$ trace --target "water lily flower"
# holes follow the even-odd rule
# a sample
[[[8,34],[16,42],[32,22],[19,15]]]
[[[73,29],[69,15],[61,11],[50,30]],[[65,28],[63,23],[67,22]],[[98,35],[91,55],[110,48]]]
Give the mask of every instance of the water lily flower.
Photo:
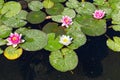
[[[102,10],[95,10],[94,14],[93,12],[93,17],[96,19],[101,19],[105,16],[105,12]]]
[[[62,22],[62,26],[66,26],[68,29],[69,25],[72,25],[73,21],[72,23],[72,18],[71,18],[68,16],[63,16],[61,22]]]
[[[71,44],[72,40],[73,39],[69,37],[71,36],[62,35],[60,38],[60,41],[59,42],[64,45],[67,46],[70,44]]]
[[[21,39],[22,35],[23,34],[19,34],[15,32],[16,33],[11,33],[9,37],[7,39],[8,42],[7,45],[13,45],[11,46],[15,47],[19,44],[24,42],[26,40]]]

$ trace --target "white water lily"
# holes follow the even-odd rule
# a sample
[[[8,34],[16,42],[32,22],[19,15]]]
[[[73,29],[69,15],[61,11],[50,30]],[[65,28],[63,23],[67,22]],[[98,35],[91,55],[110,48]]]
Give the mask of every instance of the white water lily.
[[[60,41],[59,42],[64,45],[67,46],[70,44],[71,44],[72,40],[73,39],[69,36],[63,35],[60,37]]]

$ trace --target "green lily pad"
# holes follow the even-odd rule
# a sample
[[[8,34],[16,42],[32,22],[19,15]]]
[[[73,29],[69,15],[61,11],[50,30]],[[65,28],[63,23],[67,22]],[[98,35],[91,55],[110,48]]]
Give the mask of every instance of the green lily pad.
[[[22,44],[20,44],[20,48],[21,47],[26,50],[29,51],[35,51],[40,50],[46,46],[47,44],[47,35],[43,32],[39,30],[33,29],[29,30],[28,30],[23,33],[23,34],[25,37],[24,36],[25,42]]]
[[[48,40],[47,47],[46,45],[44,49],[50,51],[55,51],[60,49],[64,46],[63,45],[59,43],[59,37],[56,38],[55,35],[55,33],[52,33],[48,34]]]
[[[66,2],[66,6],[69,8],[74,8],[75,9],[79,7],[79,3],[78,0],[68,0],[70,1]]]
[[[7,42],[7,41],[1,38],[0,39],[0,46],[2,46],[6,44]]]
[[[1,10],[1,14],[5,16],[6,17],[12,17],[19,13],[20,12],[22,8],[19,2],[11,1],[7,2],[6,2]]]
[[[120,31],[120,24],[118,25],[113,25],[111,26],[113,30],[118,31]]]
[[[51,16],[52,20],[60,23],[63,16],[64,15],[53,15],[55,16]]]
[[[10,46],[6,48],[4,52],[4,56],[8,59],[10,60],[14,60],[20,57],[21,56],[23,51],[22,48],[18,48],[18,49],[11,46]]]
[[[105,2],[105,0],[93,0],[94,2],[94,4],[99,5],[103,5]]]
[[[44,21],[45,20],[46,14],[44,12],[40,11],[30,11],[32,12],[28,13],[27,18],[28,22],[32,23],[33,24],[38,24]]]
[[[106,21],[104,20],[98,20],[91,18],[87,18],[90,16],[85,15],[83,16],[77,16],[75,20],[81,25],[82,32],[89,36],[98,36],[103,35],[106,31]],[[84,22],[85,22],[85,23],[84,24]]]
[[[80,25],[75,21],[74,21],[72,26],[69,26],[71,27],[67,29],[67,35],[71,36],[73,39],[72,43],[67,47],[71,49],[76,49],[80,47],[85,44],[87,39],[86,38],[85,34],[81,31],[81,25]]]
[[[0,47],[0,54],[3,54],[3,51]]]
[[[50,1],[57,2],[65,2],[67,0],[52,0]]]
[[[67,16],[66,15],[72,18],[74,18],[76,15],[75,11],[73,9],[65,8],[64,7],[64,11],[62,13],[63,16]]]
[[[54,6],[54,2],[50,0],[44,0],[43,3],[44,8],[47,8],[48,9],[53,7]]]
[[[31,9],[33,11],[38,11],[43,8],[43,4],[39,1],[32,1],[29,3],[28,4],[29,9]]]
[[[55,3],[55,4],[52,8],[48,9],[46,9],[46,11],[48,14],[53,16],[54,15],[59,15],[63,12],[64,8],[64,6],[63,5],[59,3]]]
[[[79,5],[79,7],[75,9],[78,14],[83,14],[92,15],[92,14],[96,9],[96,8],[92,3],[88,2],[81,2]]]
[[[78,58],[76,54],[73,50],[66,48],[64,48],[64,49],[51,52],[50,56],[49,57],[50,64],[57,70],[63,72],[69,71],[72,70],[77,66],[78,62]]]
[[[109,48],[114,51],[119,52],[120,52],[120,37],[114,36],[113,39],[114,40],[108,39],[106,43]]]
[[[1,25],[0,28],[0,38],[5,38],[9,36],[12,30],[12,29],[4,25]]]
[[[111,13],[112,17],[112,23],[115,24],[120,24],[120,10],[114,10],[112,14]]]
[[[13,17],[7,18],[9,17],[2,17],[2,22],[6,25],[13,28],[18,28],[23,26],[27,24],[27,22],[25,21],[26,19],[27,14],[29,13],[23,10],[21,10],[18,14]]]
[[[0,10],[2,8],[4,4],[4,0],[0,0]]]
[[[44,26],[42,30],[46,33],[48,34],[49,33],[55,33],[56,36],[60,35],[65,34],[65,32],[63,28],[62,27],[58,27],[58,24],[56,23],[50,22],[48,23]]]

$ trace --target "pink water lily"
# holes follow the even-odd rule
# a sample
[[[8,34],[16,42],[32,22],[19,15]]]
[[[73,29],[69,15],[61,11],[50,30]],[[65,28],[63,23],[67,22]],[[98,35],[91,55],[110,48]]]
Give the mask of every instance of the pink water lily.
[[[69,25],[72,25],[73,21],[72,23],[72,18],[71,18],[68,16],[63,16],[61,20],[62,24],[62,26],[66,26],[68,29]]]
[[[93,17],[96,19],[101,19],[105,16],[105,12],[102,10],[95,10],[94,14],[93,12]]]
[[[19,44],[24,42],[26,40],[21,39],[22,35],[23,34],[19,34],[15,32],[16,33],[11,33],[9,37],[7,39],[8,42],[7,45],[13,45],[11,46],[15,47]]]

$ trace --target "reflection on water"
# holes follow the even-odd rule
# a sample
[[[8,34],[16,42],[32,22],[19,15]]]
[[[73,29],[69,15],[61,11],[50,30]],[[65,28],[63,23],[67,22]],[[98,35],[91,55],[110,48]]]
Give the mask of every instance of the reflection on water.
[[[47,52],[43,50],[35,52],[24,52],[20,59],[14,61],[10,61],[5,58],[1,54],[0,59],[0,80],[119,80],[120,78],[119,73],[120,75],[120,67],[119,69],[120,63],[120,54],[118,53],[114,53],[107,48],[105,42],[106,39],[105,36],[100,36],[102,37],[95,37],[97,38],[89,37],[88,36],[88,41],[85,45],[80,48],[76,50],[77,54],[79,57],[79,63],[77,67],[71,73],[70,71],[68,72],[63,73],[55,70],[55,69],[51,67],[48,60],[49,52]]]

